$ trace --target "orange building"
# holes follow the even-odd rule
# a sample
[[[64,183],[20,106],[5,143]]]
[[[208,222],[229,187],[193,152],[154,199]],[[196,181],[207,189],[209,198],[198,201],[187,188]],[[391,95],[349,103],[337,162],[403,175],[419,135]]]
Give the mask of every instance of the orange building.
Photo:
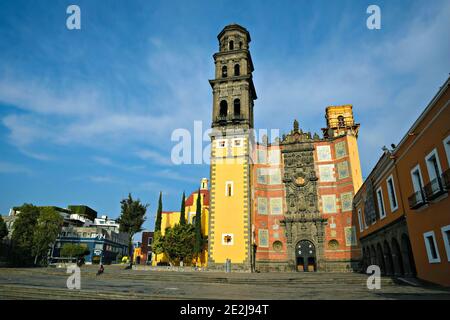
[[[421,279],[450,287],[450,201],[448,194],[450,187],[450,104],[449,78],[405,135],[398,145],[391,150],[386,150],[354,199],[354,211],[358,218],[358,234],[363,249],[364,265],[378,264],[386,275],[416,276]]]

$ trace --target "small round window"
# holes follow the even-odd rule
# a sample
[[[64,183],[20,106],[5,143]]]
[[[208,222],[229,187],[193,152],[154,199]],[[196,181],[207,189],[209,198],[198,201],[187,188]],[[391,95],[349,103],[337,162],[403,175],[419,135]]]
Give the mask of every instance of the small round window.
[[[330,249],[334,250],[337,249],[339,246],[339,242],[337,240],[333,239],[334,240],[330,240],[328,243],[329,250]]]
[[[283,245],[281,241],[275,241],[273,244],[273,249],[278,252],[279,252],[283,249]]]

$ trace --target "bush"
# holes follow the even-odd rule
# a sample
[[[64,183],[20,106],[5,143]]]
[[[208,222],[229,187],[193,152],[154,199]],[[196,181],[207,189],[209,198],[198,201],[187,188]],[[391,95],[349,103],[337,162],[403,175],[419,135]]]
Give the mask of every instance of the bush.
[[[69,243],[65,243],[62,247],[60,252],[60,256],[63,257],[67,257],[71,258],[76,257],[80,257],[85,256],[90,254],[89,250],[86,246],[78,244]]]

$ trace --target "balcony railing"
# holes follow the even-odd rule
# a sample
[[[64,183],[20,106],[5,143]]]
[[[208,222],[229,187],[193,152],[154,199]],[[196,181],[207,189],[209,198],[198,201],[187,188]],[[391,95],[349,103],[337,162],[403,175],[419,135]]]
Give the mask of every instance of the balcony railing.
[[[408,199],[409,203],[409,207],[412,209],[417,209],[429,202],[437,198],[446,192],[450,192],[450,169],[447,169],[441,176],[436,178],[432,180],[419,191],[412,194]]]
[[[409,197],[408,196],[409,207],[412,209],[416,209],[426,204],[426,199],[423,190],[421,190],[414,193]]]
[[[243,115],[220,115],[216,117],[216,122],[238,122],[246,120]]]
[[[442,184],[447,191],[450,191],[450,169],[449,167],[442,175]]]
[[[445,191],[440,177],[438,177],[432,180],[428,184],[424,186],[424,190],[426,197],[428,200],[432,200],[438,197],[444,193]]]

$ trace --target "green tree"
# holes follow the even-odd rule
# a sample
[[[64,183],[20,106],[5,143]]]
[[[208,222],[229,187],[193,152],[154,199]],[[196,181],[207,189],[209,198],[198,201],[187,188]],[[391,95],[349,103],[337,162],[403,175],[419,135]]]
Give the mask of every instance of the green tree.
[[[129,256],[132,257],[132,240],[134,235],[142,230],[142,226],[146,219],[145,217],[146,211],[149,205],[147,204],[142,204],[139,199],[135,200],[134,201],[130,193],[127,198],[121,201],[121,215],[117,220],[120,225],[120,231],[128,233],[129,239]]]
[[[158,203],[158,207],[157,212],[155,224],[155,232],[160,231],[161,231],[162,213],[162,192],[160,192]]]
[[[191,224],[179,225],[181,224],[177,224],[172,228],[167,228],[162,242],[163,251],[167,256],[172,264],[177,265],[182,261],[191,262],[195,254],[194,247],[196,235],[195,234],[195,227]]]
[[[183,192],[182,199],[181,207],[180,212],[180,218],[179,223],[180,225],[184,225],[186,224],[185,211],[185,192]]]
[[[12,255],[12,259],[14,264],[22,265],[26,265],[31,264],[33,258],[31,253],[33,248],[34,230],[36,225],[40,214],[39,208],[31,204],[25,204],[18,208],[19,213],[15,222],[13,231],[11,239],[13,244]]]
[[[155,231],[154,234],[153,238],[153,242],[151,246],[152,250],[155,254],[155,262],[157,259],[157,255],[163,253],[164,251],[163,242],[164,244],[164,238],[161,233],[161,231]]]
[[[54,243],[62,228],[63,222],[64,221],[60,214],[52,207],[44,207],[40,209],[40,213],[34,231],[33,235],[32,252],[31,252],[34,257],[34,264],[36,265],[39,259],[48,252],[49,247]]]
[[[198,195],[196,205],[195,232],[195,236],[194,251],[197,256],[200,255],[202,248],[203,244],[203,240],[201,230],[201,219],[202,221],[201,212],[202,207],[201,204],[201,195],[200,190],[199,188]]]
[[[2,216],[0,214],[0,241],[8,235],[8,231],[6,223],[4,221]]]
[[[72,258],[84,256],[90,254],[89,250],[86,246],[81,244],[65,243],[62,247],[60,251],[60,256],[63,257],[68,257]]]

